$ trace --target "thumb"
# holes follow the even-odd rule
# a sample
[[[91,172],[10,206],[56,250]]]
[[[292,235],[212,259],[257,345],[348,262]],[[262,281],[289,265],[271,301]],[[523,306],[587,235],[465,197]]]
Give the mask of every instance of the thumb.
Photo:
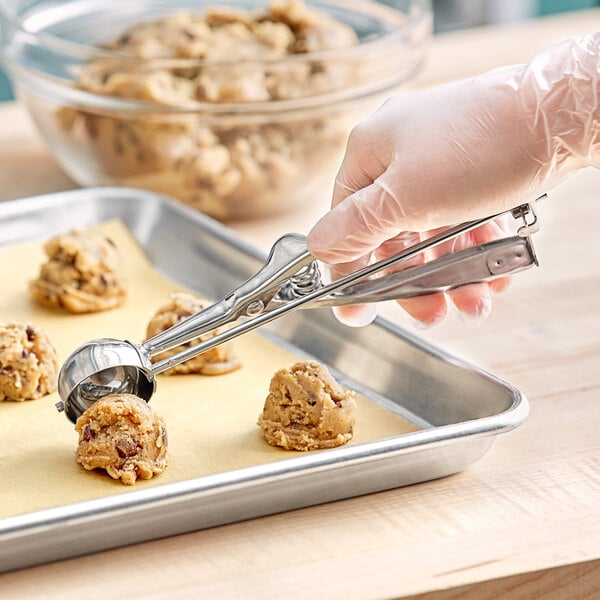
[[[401,224],[404,216],[401,206],[382,182],[383,177],[347,197],[320,219],[309,233],[307,241],[309,251],[318,258],[329,263],[346,263],[368,254],[387,240],[397,235],[403,228]]]

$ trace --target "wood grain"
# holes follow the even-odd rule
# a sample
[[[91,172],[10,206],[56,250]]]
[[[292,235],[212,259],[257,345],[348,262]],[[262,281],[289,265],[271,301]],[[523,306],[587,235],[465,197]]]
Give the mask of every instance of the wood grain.
[[[514,600],[530,600],[534,598],[542,598],[546,600],[586,600],[600,597],[600,561],[587,562],[510,577],[503,578],[475,585],[463,586],[454,589],[411,596],[411,600],[494,600],[498,598],[510,598]]]

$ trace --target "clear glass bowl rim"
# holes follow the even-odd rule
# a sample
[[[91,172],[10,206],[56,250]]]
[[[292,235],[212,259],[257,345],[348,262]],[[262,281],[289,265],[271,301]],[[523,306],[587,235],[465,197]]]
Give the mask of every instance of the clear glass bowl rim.
[[[371,52],[383,52],[387,46],[391,49],[403,40],[412,36],[415,29],[422,25],[424,19],[431,18],[431,0],[411,0],[411,4],[422,9],[414,15],[402,12],[405,22],[384,34],[362,40],[351,46],[340,48],[288,55],[280,58],[239,60],[235,59],[218,61],[201,59],[173,58],[143,58],[67,40],[47,32],[31,32],[23,27],[23,20],[16,12],[21,0],[0,0],[0,18],[9,23],[22,34],[49,49],[64,55],[66,59],[77,58],[87,61],[101,58],[119,60],[129,65],[144,64],[146,69],[167,69],[201,67],[223,67],[256,64],[272,67],[291,65],[297,62],[350,60],[363,58]],[[271,113],[285,111],[303,110],[313,107],[327,106],[377,93],[403,80],[401,72],[393,81],[383,81],[379,84],[299,98],[253,102],[239,102],[219,103],[195,101],[184,105],[161,104],[152,102],[104,95],[78,89],[71,82],[39,71],[28,74],[44,81],[57,93],[61,88],[72,96],[70,104],[85,108],[96,108],[102,111],[137,112],[160,114],[221,113],[227,114],[244,113]],[[356,13],[358,9],[367,7],[391,15],[399,11],[374,0],[359,0],[355,7],[346,7],[344,0],[320,0],[319,4],[331,6],[341,10]]]

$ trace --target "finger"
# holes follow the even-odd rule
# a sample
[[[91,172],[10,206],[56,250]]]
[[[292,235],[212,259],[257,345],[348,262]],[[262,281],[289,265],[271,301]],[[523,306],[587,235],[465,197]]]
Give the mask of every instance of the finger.
[[[373,304],[358,305],[339,307],[333,307],[333,313],[337,320],[343,324],[352,327],[363,327],[371,323],[377,317],[377,306]]]
[[[453,289],[447,292],[447,295],[453,304],[464,317],[473,320],[485,320],[491,311],[491,299],[489,285],[486,281],[479,283],[467,284]],[[480,240],[489,241],[490,238],[498,234],[496,226],[492,224],[486,224],[476,230],[454,239],[451,251],[455,252],[474,245]],[[441,252],[445,248],[440,248]]]
[[[333,313],[337,320],[346,325],[353,327],[361,327],[367,325],[373,321],[377,314],[377,307],[374,305],[351,305],[340,307],[333,307]],[[329,276],[331,280],[339,279],[367,265],[370,261],[370,256],[366,256],[354,261],[347,263],[341,263],[337,265],[328,265]]]
[[[362,326],[371,323],[377,314],[376,306],[358,305],[335,308],[334,313],[341,322],[351,326]],[[378,261],[394,255],[410,247],[420,241],[420,234],[412,232],[403,232],[391,240],[386,240],[373,254],[373,259]],[[354,261],[329,266],[330,275],[332,279],[337,279],[352,273],[369,264],[370,260],[368,255]],[[401,265],[386,270],[387,273],[423,262],[423,257],[420,255],[407,261],[402,261]],[[383,272],[378,276],[384,276]]]
[[[440,293],[436,293],[418,296],[411,298],[397,300],[397,303],[414,319],[420,322],[424,325],[430,326],[442,320],[446,316],[447,310],[447,303],[444,294]]]
[[[370,127],[366,121],[355,126],[349,135],[345,154],[335,180],[332,202],[333,209],[350,195],[372,184],[386,169],[385,165],[380,156],[381,144],[376,141],[379,136],[372,135]]]
[[[420,242],[422,238],[421,234],[417,232],[403,231],[382,242],[373,252],[374,257],[379,261],[400,253]],[[403,270],[407,268],[422,264],[426,260],[422,252],[408,259],[403,259],[387,268],[384,273],[391,273]]]
[[[491,302],[488,291],[484,291],[484,288],[471,288],[471,290],[463,291],[452,290],[448,293],[456,307],[465,315],[484,319],[491,308]],[[467,246],[487,243],[491,241],[505,237],[510,231],[507,217],[500,217],[468,233],[468,237],[457,241],[458,248],[454,248],[454,251]],[[486,283],[490,291],[501,292],[509,288],[511,277],[503,277]]]
[[[510,234],[510,230],[507,219],[506,217],[499,217],[471,231],[470,234],[472,240],[474,244],[481,244],[505,237]]]
[[[457,288],[448,293],[448,295],[454,305],[463,316],[475,320],[485,320],[491,311],[492,304],[489,285],[484,282],[462,286]]]
[[[447,311],[445,295],[441,294],[432,294],[396,300],[397,302],[411,317],[425,325],[431,325],[444,318]],[[414,232],[403,232],[393,238],[384,242],[374,253],[378,260],[394,255],[420,242],[422,238],[421,234]],[[421,253],[412,258],[404,260],[389,268],[386,273],[394,272],[419,265],[424,263],[425,259],[424,253]]]
[[[491,299],[488,284],[484,282],[464,285],[449,291],[447,295],[461,314],[468,318],[482,320],[488,316],[491,310]],[[428,253],[433,260],[449,252],[456,252],[474,245],[500,236],[500,226],[493,222],[485,225],[471,232],[458,236],[447,242],[431,249]],[[437,233],[442,230],[436,230],[428,233]]]
[[[346,198],[317,222],[308,235],[307,244],[310,252],[323,261],[336,264],[351,261],[368,254],[387,240],[396,236],[400,231],[397,214],[401,209],[397,207],[395,198],[378,183],[373,183]]]
[[[509,275],[508,277],[502,277],[493,280],[488,283],[490,290],[495,293],[500,293],[506,291],[510,286],[512,279]]]

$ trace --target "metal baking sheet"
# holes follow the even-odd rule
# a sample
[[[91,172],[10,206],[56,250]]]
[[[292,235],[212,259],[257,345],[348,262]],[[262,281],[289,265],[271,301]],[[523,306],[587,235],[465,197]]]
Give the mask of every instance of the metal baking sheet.
[[[7,518],[0,519],[0,572],[172,535],[443,477],[466,469],[485,454],[497,436],[521,424],[528,412],[528,402],[520,390],[490,373],[453,356],[381,318],[364,329],[350,329],[339,324],[326,309],[295,312],[262,329],[261,334],[297,354],[311,356],[325,364],[364,395],[419,426],[419,431],[317,453],[293,454],[284,460],[215,474]],[[231,230],[208,218],[156,194],[125,188],[92,188],[0,203],[0,246],[44,238],[73,226],[88,227],[118,217],[139,242],[153,266],[176,282],[209,297],[221,297],[251,275],[264,263],[265,256],[239,239]]]

